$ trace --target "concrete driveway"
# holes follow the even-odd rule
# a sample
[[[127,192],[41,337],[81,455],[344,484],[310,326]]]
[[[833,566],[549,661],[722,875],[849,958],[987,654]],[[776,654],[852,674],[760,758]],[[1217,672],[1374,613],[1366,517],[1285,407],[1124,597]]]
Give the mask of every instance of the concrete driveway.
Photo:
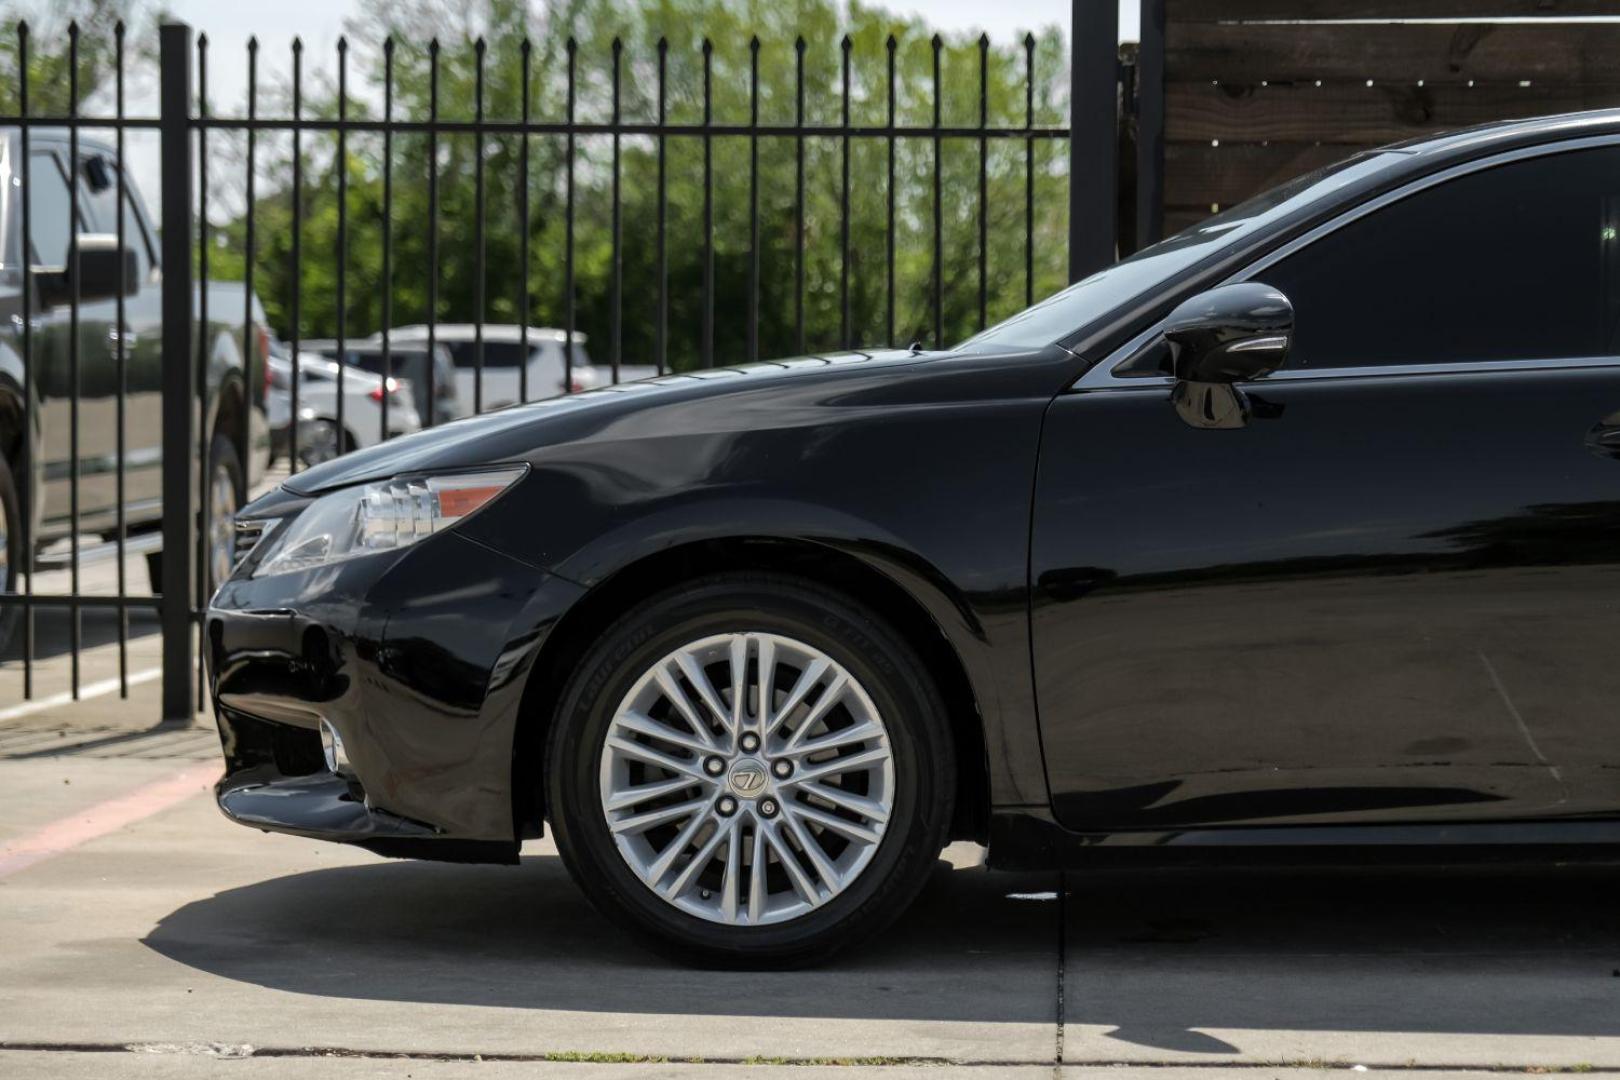
[[[1301,1078],[1325,1068],[1491,1072],[1620,1070],[1620,878],[1564,872],[1517,876],[1221,874],[1001,875],[982,869],[977,848],[953,847],[920,902],[891,933],[821,970],[795,973],[705,972],[679,969],[630,945],[581,898],[547,843],[533,843],[519,868],[413,864],[228,825],[204,791],[213,774],[214,734],[205,727],[157,734],[76,718],[83,706],[48,710],[0,725],[0,1076],[130,1077],[795,1076],[1051,1076],[1095,1071],[1190,1080],[1221,1066]]]

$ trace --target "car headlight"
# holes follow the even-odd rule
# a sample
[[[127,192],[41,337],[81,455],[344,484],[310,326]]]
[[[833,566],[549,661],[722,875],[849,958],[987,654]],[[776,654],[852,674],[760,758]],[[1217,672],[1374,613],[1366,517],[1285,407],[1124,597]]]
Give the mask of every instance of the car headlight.
[[[526,468],[519,466],[439,476],[397,478],[345,488],[314,500],[302,513],[276,532],[252,576],[263,577],[310,569],[365,555],[398,550],[451,527],[494,500],[524,474]]]

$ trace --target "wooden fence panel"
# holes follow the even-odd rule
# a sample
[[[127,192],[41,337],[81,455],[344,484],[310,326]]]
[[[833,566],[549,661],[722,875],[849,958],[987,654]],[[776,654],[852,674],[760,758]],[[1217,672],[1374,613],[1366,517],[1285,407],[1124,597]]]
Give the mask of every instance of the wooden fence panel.
[[[1167,17],[1176,22],[1250,21],[1283,19],[1288,20],[1513,18],[1535,17],[1558,18],[1620,14],[1614,0],[1167,0]]]
[[[1286,180],[1365,148],[1491,122],[1620,105],[1620,23],[1571,22],[1571,17],[1620,14],[1620,0],[1163,0],[1166,19],[1164,38],[1164,105],[1163,206],[1166,233]]]
[[[1199,82],[1166,86],[1167,138],[1183,142],[1232,144],[1272,141],[1315,142],[1352,147],[1377,145],[1494,121],[1620,106],[1620,83],[1577,85],[1486,86],[1418,85],[1414,83],[1358,83],[1331,85],[1291,84],[1258,85]]]
[[[1372,80],[1518,83],[1522,80],[1575,84],[1597,81],[1620,82],[1620,23],[1510,23],[1418,24],[1248,23],[1171,23],[1167,26],[1166,67],[1169,82],[1215,80],[1224,83],[1258,83],[1262,81],[1359,81]]]

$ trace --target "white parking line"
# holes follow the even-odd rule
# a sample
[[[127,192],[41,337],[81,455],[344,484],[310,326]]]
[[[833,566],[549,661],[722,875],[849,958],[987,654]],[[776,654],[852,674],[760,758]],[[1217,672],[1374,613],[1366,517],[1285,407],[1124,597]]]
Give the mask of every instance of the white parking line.
[[[50,696],[0,710],[0,723],[72,703],[75,699],[69,690]],[[119,678],[112,678],[81,686],[78,700],[86,700],[119,691],[121,685]],[[132,686],[151,681],[161,677],[161,668],[151,668],[128,673],[127,684]]]

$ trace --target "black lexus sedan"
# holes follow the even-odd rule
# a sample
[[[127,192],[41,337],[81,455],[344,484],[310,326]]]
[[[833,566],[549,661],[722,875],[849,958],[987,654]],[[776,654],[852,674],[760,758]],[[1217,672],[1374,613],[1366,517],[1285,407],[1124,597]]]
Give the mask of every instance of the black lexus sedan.
[[[1620,847],[1620,336],[1620,111],[1505,124],[1358,155],[1209,219],[944,352],[851,352],[665,377],[504,410],[367,449],[302,473],[242,513],[244,556],[206,614],[211,684],[227,765],[217,800],[233,821],[407,857],[509,862],[548,826],[566,866],[592,899],[636,934],[701,963],[810,963],[900,916],[951,839],[984,841],[992,867],[1083,866],[1107,857],[1606,858]]]

